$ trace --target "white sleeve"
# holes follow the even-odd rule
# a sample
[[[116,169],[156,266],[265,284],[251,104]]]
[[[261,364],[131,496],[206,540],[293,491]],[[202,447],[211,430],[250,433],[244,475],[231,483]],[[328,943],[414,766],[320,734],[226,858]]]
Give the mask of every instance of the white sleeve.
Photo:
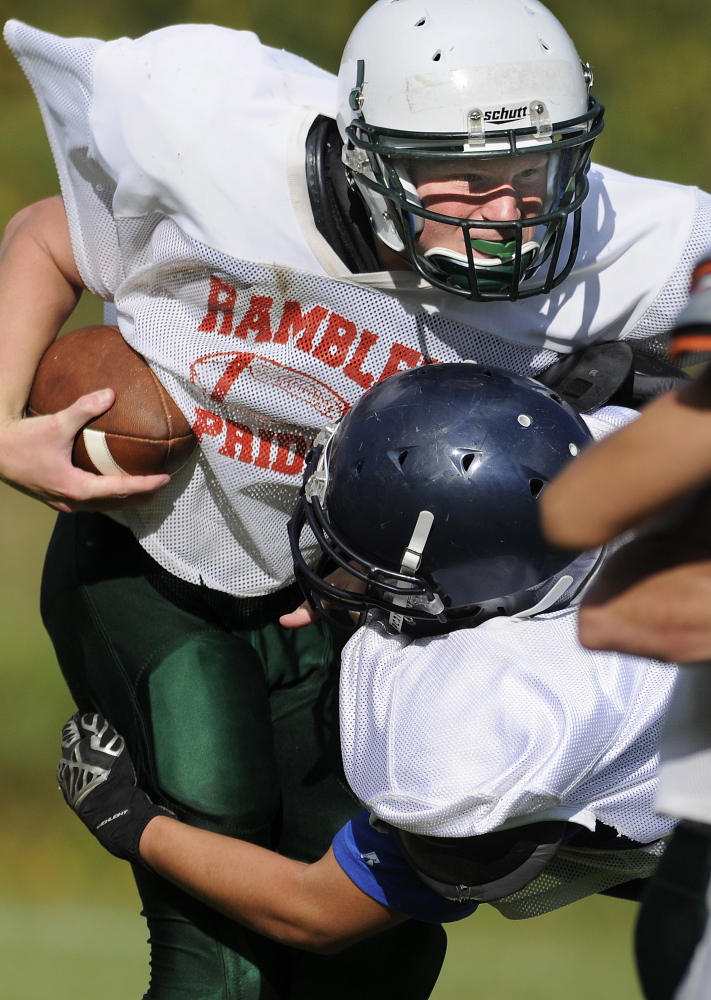
[[[668,335],[688,301],[692,272],[699,259],[711,244],[711,195],[697,188],[697,203],[696,210],[686,244],[674,270],[644,315],[626,339],[633,341],[652,339],[657,339],[660,348],[654,353],[662,353],[663,347],[668,339]]]
[[[95,53],[106,43],[90,38],[64,39],[32,28],[12,19],[5,25],[4,38],[18,60],[36,95],[55,161],[67,214],[75,259],[81,276],[89,290],[103,299],[111,299],[123,278],[121,258],[112,207],[115,184],[96,159],[89,122],[89,114],[92,98],[92,76]]]
[[[303,132],[318,114],[333,114],[335,107],[335,77],[298,57],[263,46],[255,34],[207,25],[180,25],[162,29],[135,40],[124,38],[103,43],[89,39],[61,39],[12,20],[6,27],[6,38],[36,92],[59,172],[78,267],[89,289],[106,299],[116,296],[121,283],[143,268],[154,251],[153,231],[165,218],[173,221],[185,236],[233,258],[311,270],[321,269],[302,231],[292,197],[291,179],[303,174]]]
[[[606,405],[588,414],[580,414],[586,424],[594,440],[599,441],[637,419],[640,415],[639,412],[625,407],[614,405]]]

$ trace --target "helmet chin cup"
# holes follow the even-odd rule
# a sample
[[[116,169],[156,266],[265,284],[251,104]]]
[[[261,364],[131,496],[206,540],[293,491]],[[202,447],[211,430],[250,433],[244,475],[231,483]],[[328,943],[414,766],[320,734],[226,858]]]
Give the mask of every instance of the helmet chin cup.
[[[486,258],[475,258],[475,267],[496,266],[510,262],[517,254],[516,240],[498,242],[472,238],[470,242],[473,249],[490,256]],[[524,257],[527,253],[537,251],[540,245],[534,241],[529,241],[521,247],[520,253]],[[459,255],[466,261],[466,255]]]
[[[492,256],[488,259],[474,258],[474,266],[477,271],[477,285],[481,293],[501,292],[510,287],[514,279],[516,248],[515,241],[500,244],[502,251],[499,257]],[[443,273],[447,275],[447,283],[454,288],[468,289],[470,285],[469,261],[466,255],[444,248],[436,247],[424,253],[424,257]],[[539,264],[541,245],[533,240],[522,245],[520,253],[521,269],[525,275],[529,273]],[[490,241],[471,240],[472,247],[491,254],[496,252],[498,246]]]

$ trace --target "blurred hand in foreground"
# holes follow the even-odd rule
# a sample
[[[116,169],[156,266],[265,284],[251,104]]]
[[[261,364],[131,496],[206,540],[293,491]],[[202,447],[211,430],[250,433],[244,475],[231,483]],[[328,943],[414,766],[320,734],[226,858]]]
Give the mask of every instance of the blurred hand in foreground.
[[[564,548],[589,548],[606,543],[630,528],[642,533],[610,558],[583,600],[580,615],[580,640],[591,649],[609,649],[671,661],[694,662],[711,659],[711,491],[703,488],[711,478],[711,370],[707,370],[697,381],[650,404],[637,421],[588,449],[540,497],[544,530],[550,540]]]

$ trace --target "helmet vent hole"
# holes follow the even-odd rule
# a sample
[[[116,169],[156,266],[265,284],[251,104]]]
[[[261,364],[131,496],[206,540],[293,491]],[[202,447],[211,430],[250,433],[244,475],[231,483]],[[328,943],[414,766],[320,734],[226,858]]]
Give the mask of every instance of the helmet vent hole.
[[[493,372],[487,369],[482,372],[483,376],[489,377],[493,377]]]
[[[560,396],[554,393],[549,393],[549,397],[557,403],[562,405],[563,402]]]
[[[441,50],[437,50],[432,57],[432,61],[440,61],[441,57]]]
[[[461,463],[462,469],[464,473],[468,473],[471,467],[474,462],[478,457],[477,452],[471,452],[462,456]]]
[[[399,454],[398,459],[399,466],[403,466],[408,455],[408,450],[404,450]]]
[[[364,459],[360,459],[356,464],[355,467],[356,474],[359,475],[362,471],[365,461]]]
[[[541,46],[544,51],[549,51],[549,45],[541,39],[539,37],[539,41]]]
[[[544,484],[543,480],[536,478],[534,478],[529,481],[529,486],[531,494],[535,498],[537,498],[543,488]]]
[[[425,25],[426,21],[426,17],[423,17],[415,23],[415,26],[418,27]]]

